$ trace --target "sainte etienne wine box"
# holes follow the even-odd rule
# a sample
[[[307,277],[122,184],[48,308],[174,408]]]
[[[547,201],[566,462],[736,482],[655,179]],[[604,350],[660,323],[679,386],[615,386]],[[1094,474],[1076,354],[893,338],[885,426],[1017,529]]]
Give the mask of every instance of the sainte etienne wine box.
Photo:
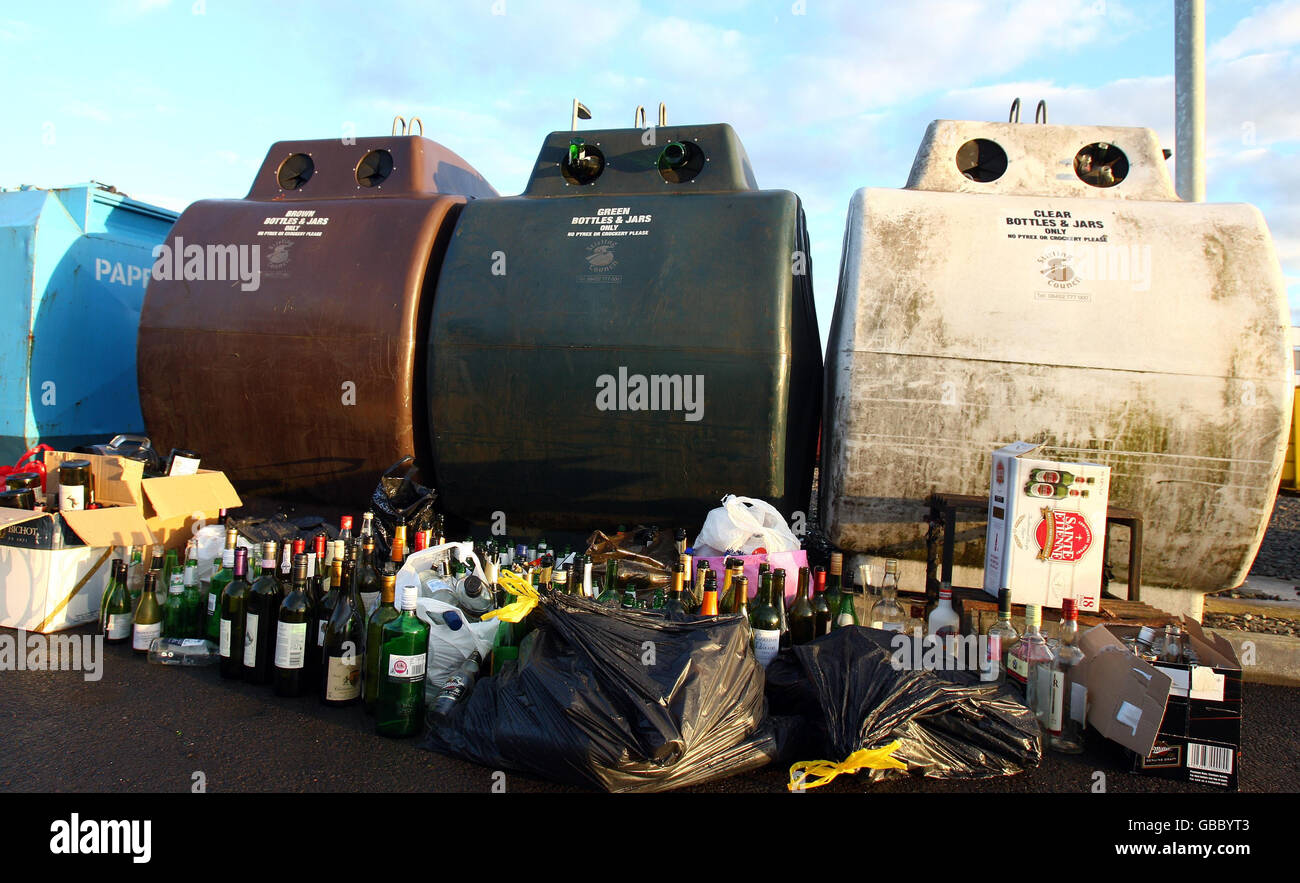
[[[97,619],[99,601],[108,579],[111,557],[116,545],[146,544],[153,540],[142,516],[134,506],[115,509],[54,514],[15,509],[0,509],[0,625],[46,633],[76,626]],[[78,518],[97,515],[101,511],[112,515],[89,520],[77,530]]]
[[[987,534],[984,591],[996,596],[1001,588],[1010,588],[1013,603],[1060,608],[1063,598],[1075,598],[1080,612],[1099,611],[1110,469],[1099,464],[1055,462],[1034,455],[1040,446],[1020,441],[993,452]]]
[[[195,532],[194,525],[199,519],[211,524],[219,518],[220,510],[237,508],[243,503],[226,477],[220,471],[200,470],[196,474],[149,478],[143,478],[143,463],[126,457],[48,451],[44,455],[47,472],[47,496],[58,496],[58,465],[66,459],[84,459],[90,461],[96,501],[119,507],[134,507],[144,517],[154,542],[168,549],[181,550]],[[75,512],[76,523],[72,526],[80,534],[83,528],[91,530],[100,519],[111,526],[113,508]]]

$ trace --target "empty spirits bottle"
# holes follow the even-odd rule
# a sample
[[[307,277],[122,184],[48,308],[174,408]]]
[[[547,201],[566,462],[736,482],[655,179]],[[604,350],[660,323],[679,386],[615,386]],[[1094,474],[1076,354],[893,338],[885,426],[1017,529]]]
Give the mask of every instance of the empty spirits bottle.
[[[380,600],[367,622],[367,663],[363,688],[364,705],[367,712],[374,715],[380,679],[380,660],[382,648],[382,632],[383,626],[399,617],[400,613],[395,604],[395,587],[396,575],[385,572],[380,578]]]
[[[944,581],[940,586],[938,603],[931,612],[927,624],[927,634],[944,639],[950,636],[956,637],[959,633],[960,619],[953,607],[951,584]]]
[[[818,565],[813,572],[813,589],[814,633],[816,638],[828,634],[832,630],[833,620],[833,612],[826,594],[826,569]]]
[[[276,615],[275,646],[273,661],[273,688],[276,695],[288,697],[303,696],[308,690],[315,667],[308,664],[312,644],[311,633],[315,631],[316,617],[307,571],[307,555],[294,556],[293,578],[290,590],[281,602]]]
[[[381,735],[398,737],[417,734],[424,716],[425,706],[425,677],[430,627],[416,615],[416,586],[407,586],[403,593],[401,615],[384,625],[381,634],[380,679],[376,703],[376,730]]]
[[[1051,651],[1041,633],[1041,608],[1036,605],[1025,605],[1026,632],[1009,652],[1007,659],[1008,674],[1011,679],[1026,689],[1026,704],[1031,708],[1036,707],[1030,702],[1032,685],[1028,678],[1032,665],[1051,660]]]
[[[223,589],[218,609],[219,621],[218,645],[220,657],[219,671],[223,678],[242,678],[245,634],[244,630],[247,597],[251,586],[248,580],[248,549],[240,548],[235,550],[232,578]]]
[[[885,568],[880,588],[880,597],[879,601],[874,601],[868,612],[869,618],[869,624],[872,628],[883,629],[883,619],[876,615],[875,607],[882,603],[886,594],[886,587],[891,588],[895,606],[901,610],[901,605],[897,602],[898,580],[898,563],[896,559],[886,559]]]
[[[445,726],[454,708],[465,701],[472,689],[482,664],[482,659],[478,651],[474,650],[470,655],[443,684],[429,710],[429,719],[434,726]]]
[[[780,616],[775,604],[772,573],[768,571],[760,574],[760,587],[748,616],[751,629],[751,641],[757,661],[766,668],[779,651],[781,630]],[[747,592],[746,579],[743,575],[733,578],[733,584],[739,582],[741,588]]]
[[[999,589],[999,614],[997,622],[991,626],[985,638],[984,663],[981,672],[981,680],[987,683],[1003,684],[1006,679],[1006,655],[1019,639],[1019,634],[1012,623],[1012,611],[1011,590],[1007,588]]]
[[[283,598],[280,579],[276,564],[276,542],[267,542],[262,545],[262,565],[261,576],[251,584],[245,604],[245,638],[243,654],[243,680],[256,684],[268,684],[272,681],[274,649],[277,630],[277,618],[280,605]]]
[[[812,602],[809,597],[811,586],[809,569],[805,566],[799,569],[796,598],[788,613],[790,636],[792,645],[800,645],[810,643],[816,635],[816,619]]]
[[[1062,615],[1058,635],[1059,645],[1047,676],[1049,683],[1046,688],[1039,686],[1039,719],[1047,735],[1048,747],[1060,753],[1076,754],[1083,752],[1083,730],[1086,713],[1086,690],[1082,684],[1072,683],[1071,675],[1075,666],[1083,660],[1083,654],[1077,645],[1078,629],[1076,600],[1067,598],[1062,600]]]
[[[156,595],[157,571],[146,572],[141,594],[133,612],[132,621],[132,650],[138,654],[146,654],[153,639],[162,636],[163,622],[163,612]]]

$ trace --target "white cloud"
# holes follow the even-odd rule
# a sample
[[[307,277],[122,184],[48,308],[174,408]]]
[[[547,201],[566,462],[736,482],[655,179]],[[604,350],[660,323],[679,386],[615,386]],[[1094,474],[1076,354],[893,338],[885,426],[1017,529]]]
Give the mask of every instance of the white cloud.
[[[111,115],[101,107],[79,99],[75,99],[65,103],[62,107],[63,113],[77,118],[88,119],[101,123],[108,123],[112,121]]]
[[[1295,0],[1280,0],[1240,20],[1230,33],[1212,45],[1207,52],[1211,60],[1223,60],[1240,57],[1249,53],[1286,47],[1300,43],[1300,3]]]
[[[33,27],[26,22],[10,19],[0,20],[0,42],[19,42],[31,39],[35,32]]]

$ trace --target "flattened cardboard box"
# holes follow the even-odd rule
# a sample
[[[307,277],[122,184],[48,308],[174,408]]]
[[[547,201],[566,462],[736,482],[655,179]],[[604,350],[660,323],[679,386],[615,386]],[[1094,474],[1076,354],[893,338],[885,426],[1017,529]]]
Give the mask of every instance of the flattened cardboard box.
[[[230,510],[241,506],[242,502],[224,474],[218,471],[203,470],[191,475],[143,478],[143,463],[123,457],[50,451],[44,454],[51,494],[57,494],[58,464],[67,459],[85,459],[90,461],[98,500],[121,508],[133,507],[142,513],[154,543],[179,551],[194,534],[196,522],[215,523],[223,508]],[[94,532],[101,522],[106,530],[116,530],[112,517],[101,514],[114,509],[101,509],[78,513],[78,526]],[[82,515],[96,517],[85,520]]]
[[[1169,676],[1135,655],[1105,626],[1095,626],[1079,635],[1078,645],[1085,658],[1073,668],[1070,677],[1070,690],[1086,689],[1087,705],[1086,722],[1105,737],[1140,755],[1148,755],[1156,742],[1172,684]]]
[[[996,597],[1002,587],[1011,589],[1013,603],[1060,608],[1064,599],[1073,597],[1081,613],[1099,611],[1110,469],[1100,464],[1057,462],[1033,455],[1042,446],[1019,441],[995,451],[992,456],[984,584],[985,591]]]

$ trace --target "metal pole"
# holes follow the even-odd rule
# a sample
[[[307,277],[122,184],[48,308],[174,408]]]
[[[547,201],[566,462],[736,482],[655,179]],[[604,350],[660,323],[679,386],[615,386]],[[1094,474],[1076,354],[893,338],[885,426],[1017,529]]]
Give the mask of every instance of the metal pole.
[[[1205,55],[1204,0],[1175,0],[1175,19],[1176,145],[1175,162],[1176,190],[1184,201],[1201,202],[1205,200],[1204,152],[1205,148]]]

